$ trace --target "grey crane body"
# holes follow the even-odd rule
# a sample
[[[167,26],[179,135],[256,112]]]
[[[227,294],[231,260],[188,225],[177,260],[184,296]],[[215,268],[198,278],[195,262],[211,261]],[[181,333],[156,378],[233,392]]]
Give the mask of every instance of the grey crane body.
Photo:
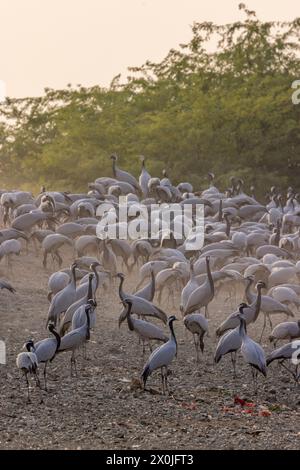
[[[18,216],[12,223],[11,226],[14,229],[25,232],[30,232],[33,226],[45,220],[53,220],[53,219],[50,214],[37,210],[37,211]]]
[[[263,328],[261,333],[260,342],[262,339],[263,335],[266,325],[266,317],[268,317],[271,328],[272,324],[270,316],[279,313],[284,313],[288,316],[294,317],[294,313],[284,304],[267,295],[261,295],[261,310],[264,314],[264,321]],[[249,278],[250,282],[248,284],[246,288],[245,293],[246,298],[249,303],[253,302],[255,298],[255,294],[251,292],[250,288],[253,281],[250,276]]]
[[[148,184],[151,178],[151,176],[146,169],[145,164],[145,158],[143,157],[141,157],[142,164],[142,168],[141,173],[139,179],[139,185],[142,191],[144,199],[145,198],[147,198],[149,193]]]
[[[184,312],[186,305],[191,294],[199,285],[198,279],[195,273],[194,268],[194,263],[192,260],[190,263],[190,278],[189,280],[183,289],[181,293],[180,310],[182,312]]]
[[[73,244],[72,240],[68,238],[68,237],[61,234],[55,233],[46,236],[42,242],[42,247],[44,252],[43,263],[44,268],[48,267],[47,266],[47,260],[48,254],[50,254],[58,260],[59,267],[61,267],[62,263],[62,259],[60,255],[58,250],[63,246],[66,245],[73,246]]]
[[[261,291],[266,285],[261,281],[259,281],[256,286],[257,291],[257,295],[251,304],[244,307],[243,312],[243,317],[247,325],[256,321],[258,317],[260,311],[261,305]],[[239,310],[237,310],[227,317],[227,319],[223,322],[221,324],[216,331],[217,336],[221,336],[225,332],[230,329],[236,328],[240,323],[238,318]]]
[[[85,313],[87,306],[90,306],[89,313],[90,325],[90,329],[94,329],[96,322],[96,315],[95,311],[97,306],[97,304],[94,300],[90,298],[87,302],[87,303],[79,307],[75,312],[72,318],[72,323],[71,330],[74,330],[79,328],[85,324],[86,322],[86,313]]]
[[[272,351],[267,357],[266,363],[268,367],[274,360],[279,361],[279,364],[287,370],[293,376],[294,380],[298,383],[300,376],[298,373],[299,364],[300,348],[300,341],[296,340],[286,344]],[[295,366],[295,371],[294,371],[284,364],[289,359]]]
[[[26,381],[27,389],[27,401],[30,402],[30,394],[29,387],[28,374],[32,374],[34,376],[35,380],[37,386],[40,386],[39,380],[37,375],[38,365],[38,360],[36,355],[34,351],[34,345],[32,341],[28,341],[24,346],[26,346],[27,351],[19,353],[16,359],[16,365],[19,370],[23,373]]]
[[[204,342],[203,340],[204,336],[208,331],[208,322],[206,318],[202,314],[198,313],[193,313],[185,316],[183,320],[185,326],[193,335],[196,352],[197,358],[197,362],[199,362],[199,348],[203,354],[204,348]]]
[[[62,336],[64,335],[71,325],[73,321],[74,314],[80,315],[82,311],[82,307],[86,305],[90,299],[93,299],[96,291],[97,285],[97,279],[93,273],[90,273],[88,278],[87,289],[84,283],[84,289],[83,296],[70,305],[62,319],[60,323],[59,331]],[[75,329],[79,326],[74,324],[75,325],[71,328]],[[93,284],[95,278],[95,287]],[[94,268],[96,266],[90,265]],[[91,322],[91,316],[90,319]]]
[[[87,300],[90,298],[95,298],[97,290],[98,290],[100,278],[99,272],[97,271],[97,267],[101,266],[99,262],[98,261],[94,261],[90,264],[89,268],[93,271],[94,275],[91,279],[92,279],[92,282],[91,287],[92,291],[93,292],[89,293],[89,288],[90,284],[89,283],[90,277],[88,274],[88,279],[85,277],[82,279],[80,284],[77,289],[76,294],[76,301],[82,298],[87,295],[88,295]],[[103,274],[108,275],[107,271],[103,271],[101,273],[103,277]],[[102,276],[102,280],[103,282],[103,278]]]
[[[55,338],[47,338],[38,342],[34,346],[34,351],[37,357],[38,363],[45,363],[44,370],[44,382],[45,390],[47,390],[47,364],[53,360],[60,346],[61,340],[59,334],[55,331],[53,323],[48,325],[49,332],[53,334]]]
[[[217,346],[214,357],[214,360],[217,364],[221,359],[222,357],[229,353],[231,354],[231,359],[233,367],[234,377],[236,377],[236,355],[237,351],[241,348],[242,343],[242,339],[240,333],[240,326],[238,326],[231,330],[226,332],[220,339]]]
[[[57,271],[59,272],[54,272],[50,277],[48,281],[48,299],[51,303],[51,297],[60,291],[68,285],[70,281],[70,277],[67,273],[62,271]]]
[[[292,341],[292,342],[286,344],[278,348],[273,350],[267,357],[267,365],[269,365],[275,360],[276,360],[285,359],[283,360],[290,359],[293,355],[293,354],[300,350],[300,342],[296,341],[296,342]]]
[[[124,292],[122,287],[125,277],[122,273],[118,273],[117,276],[120,280],[119,291],[119,296],[122,302],[124,302],[126,298],[132,302],[132,313],[143,316],[150,316],[155,317],[161,320],[165,323],[167,322],[167,318],[166,314],[152,303],[138,296],[129,294]],[[126,317],[122,311],[119,321],[120,322],[124,321]]]
[[[143,346],[143,354],[145,351],[145,341],[149,344],[150,349],[152,352],[151,342],[152,340],[156,341],[167,342],[169,338],[165,334],[160,328],[153,324],[147,321],[142,320],[131,317],[132,302],[128,299],[124,299],[124,306],[126,310],[126,315],[128,327],[130,331],[134,331],[142,342]]]
[[[151,302],[153,301],[155,293],[155,277],[153,269],[152,268],[150,272],[151,274],[151,279],[149,283],[148,283],[142,288],[134,293],[134,295],[145,299]]]
[[[61,339],[61,343],[59,348],[57,352],[58,353],[66,351],[72,351],[71,360],[71,376],[74,368],[76,376],[77,375],[75,351],[87,341],[90,339],[90,318],[89,313],[91,306],[88,304],[85,309],[86,317],[86,322],[80,327],[69,332]]]
[[[22,238],[28,241],[28,237],[26,234],[19,230],[11,228],[5,228],[7,229],[2,229],[0,232],[0,243],[1,243],[6,240],[13,239],[17,239]]]
[[[196,288],[190,295],[188,299],[187,304],[184,311],[184,315],[195,312],[195,311],[201,309],[199,308],[205,307],[205,315],[208,316],[208,305],[214,297],[214,284],[210,269],[209,260],[210,262],[210,257],[206,256],[207,279],[205,283]]]
[[[151,270],[151,279],[149,283],[148,283],[142,288],[135,292],[134,293],[135,296],[142,298],[151,302],[153,301],[155,293],[155,276],[153,270]],[[126,308],[124,308],[120,314],[120,320],[121,318],[120,324],[121,324],[125,317],[126,312]]]
[[[115,178],[120,181],[123,181],[132,185],[135,190],[139,192],[140,188],[136,178],[129,173],[125,171],[119,169],[116,165],[117,157],[116,155],[112,155],[111,157],[113,164],[113,173]]]
[[[57,233],[66,236],[70,238],[75,238],[84,234],[85,232],[85,225],[80,224],[77,222],[68,222],[61,225],[57,228]]]
[[[275,326],[275,327],[272,331],[270,337],[269,335],[269,340],[270,342],[274,342],[274,344],[275,348],[278,340],[283,340],[287,339],[290,341],[293,339],[300,338],[300,320],[297,321],[293,322],[283,322]]]
[[[154,370],[161,369],[162,385],[164,394],[166,389],[168,390],[168,383],[167,379],[168,373],[168,367],[173,360],[177,354],[177,343],[173,327],[173,323],[176,319],[175,315],[168,318],[168,324],[170,331],[171,335],[169,340],[154,351],[150,356],[147,362],[144,367],[141,375],[143,383],[145,388],[147,380]]]
[[[72,303],[74,303],[76,296],[76,275],[75,273],[76,265],[74,262],[71,269],[72,271],[72,278],[69,284],[65,288],[60,291],[52,298],[51,303],[49,307],[47,321],[47,326],[49,322],[53,322],[55,327],[59,316],[64,312],[65,312]]]
[[[260,345],[250,338],[246,333],[246,323],[243,317],[243,309],[246,304],[241,304],[240,309],[240,313],[239,317],[240,321],[240,326],[239,333],[242,339],[241,352],[244,359],[251,367],[254,385],[254,389],[255,395],[257,392],[257,373],[261,372],[265,377],[267,373],[267,368],[266,359],[264,351]]]

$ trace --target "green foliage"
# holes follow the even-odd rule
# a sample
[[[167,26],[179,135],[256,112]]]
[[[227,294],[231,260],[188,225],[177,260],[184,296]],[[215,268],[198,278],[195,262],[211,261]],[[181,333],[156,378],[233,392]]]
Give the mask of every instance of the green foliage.
[[[44,96],[38,98],[8,99],[0,107],[0,158],[1,166],[0,181],[2,185],[37,186],[42,184],[57,189],[81,190],[86,188],[86,183],[100,176],[111,174],[110,154],[114,152],[120,155],[120,166],[138,175],[140,170],[138,155],[142,154],[147,157],[147,167],[152,175],[160,175],[163,168],[167,168],[173,182],[189,180],[200,190],[207,184],[205,176],[208,171],[214,172],[221,187],[226,188],[230,175],[242,176],[249,186],[255,184],[263,192],[267,185],[274,184],[284,187],[289,184],[299,187],[299,170],[289,168],[288,161],[297,161],[300,156],[300,107],[292,104],[292,82],[300,77],[299,40],[300,34],[300,18],[288,23],[262,22],[241,3],[245,20],[228,25],[219,26],[211,23],[194,23],[192,28],[193,36],[189,44],[182,44],[179,50],[171,50],[161,63],[146,62],[143,66],[129,69],[130,75],[123,84],[120,76],[115,77],[108,90],[97,86],[90,88],[68,86],[65,90],[46,89]],[[209,51],[208,43],[213,39],[218,45],[214,52]]]

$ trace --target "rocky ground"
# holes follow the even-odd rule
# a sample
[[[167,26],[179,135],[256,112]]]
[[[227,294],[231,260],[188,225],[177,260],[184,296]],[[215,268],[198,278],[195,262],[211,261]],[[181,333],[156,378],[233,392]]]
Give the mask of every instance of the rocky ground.
[[[15,366],[15,358],[26,340],[30,338],[37,340],[46,337],[45,322],[48,308],[47,293],[47,282],[51,269],[46,272],[41,268],[41,259],[32,252],[14,260],[13,273],[9,279],[17,290],[15,295],[3,290],[0,293],[0,337],[5,340],[7,348],[7,365],[0,365],[0,449],[300,449],[300,388],[295,387],[292,379],[274,363],[270,366],[267,379],[260,375],[258,396],[254,396],[250,369],[239,356],[238,363],[238,378],[233,380],[230,357],[226,357],[216,366],[213,362],[213,355],[216,344],[215,328],[232,310],[230,303],[225,303],[226,293],[221,292],[210,306],[210,337],[206,338],[204,354],[198,366],[195,361],[195,351],[191,335],[185,331],[181,320],[174,324],[178,340],[178,356],[172,365],[169,379],[171,392],[169,396],[163,396],[160,392],[160,373],[155,373],[149,380],[150,392],[143,392],[139,386],[138,378],[148,353],[143,357],[141,348],[135,335],[129,332],[125,322],[119,330],[117,320],[120,307],[116,284],[106,292],[98,292],[98,310],[97,325],[88,346],[88,361],[78,356],[78,378],[70,378],[70,353],[64,353],[56,357],[49,369],[49,392],[43,392],[43,403],[40,403],[40,394],[31,380],[32,404],[26,404],[26,383]],[[248,333],[254,339],[258,339],[263,321],[259,318],[257,324],[250,326]],[[138,274],[133,274],[125,283],[126,291],[133,289],[137,282]],[[248,405],[242,407],[239,403],[234,404],[234,396],[247,400]],[[164,304],[166,313],[174,313],[180,318],[179,311]],[[262,345],[269,351],[267,333]],[[275,316],[275,322],[281,321],[284,316]],[[2,275],[7,279],[3,264]],[[179,305],[179,299],[175,298],[175,304]]]

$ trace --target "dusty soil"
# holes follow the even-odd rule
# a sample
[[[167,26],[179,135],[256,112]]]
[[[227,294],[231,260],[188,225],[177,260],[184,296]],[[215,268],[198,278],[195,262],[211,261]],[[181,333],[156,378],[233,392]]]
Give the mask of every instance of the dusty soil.
[[[267,379],[259,376],[259,394],[254,396],[249,367],[243,363],[242,357],[238,359],[238,378],[233,380],[230,357],[226,357],[216,366],[213,362],[213,353],[216,345],[215,330],[220,321],[232,310],[230,303],[224,303],[226,293],[222,291],[210,306],[210,337],[205,340],[205,350],[200,364],[196,365],[193,341],[180,320],[174,324],[178,340],[178,356],[172,365],[172,373],[169,378],[171,393],[169,397],[160,394],[160,375],[157,371],[149,380],[150,393],[137,388],[137,380],[149,352],[143,358],[142,349],[135,335],[129,332],[125,322],[119,330],[117,320],[120,307],[116,285],[104,293],[102,289],[98,294],[97,324],[88,347],[88,360],[78,355],[78,378],[70,378],[70,352],[58,355],[49,368],[49,393],[43,392],[44,403],[40,403],[40,396],[31,379],[32,404],[27,404],[25,382],[16,367],[15,360],[25,341],[30,338],[37,340],[46,337],[45,322],[49,304],[46,297],[48,277],[54,269],[46,271],[42,270],[41,259],[31,251],[28,255],[22,255],[14,260],[13,274],[8,278],[3,265],[2,277],[10,280],[18,291],[15,295],[3,290],[0,293],[0,337],[6,341],[7,351],[7,366],[0,365],[0,449],[300,449],[300,422],[299,418],[300,388],[296,388],[291,378],[275,364],[270,365]],[[257,324],[250,326],[248,333],[253,339],[258,339],[262,324],[260,317]],[[242,409],[239,404],[234,405],[234,395],[255,403],[251,408]],[[136,273],[126,278],[125,291],[133,290],[138,278]],[[179,312],[163,303],[165,311],[180,316]],[[266,333],[263,344],[266,350],[270,349]],[[276,323],[283,320],[283,316],[275,316]],[[64,265],[68,265],[70,258],[66,257]],[[174,304],[179,305],[178,296]]]

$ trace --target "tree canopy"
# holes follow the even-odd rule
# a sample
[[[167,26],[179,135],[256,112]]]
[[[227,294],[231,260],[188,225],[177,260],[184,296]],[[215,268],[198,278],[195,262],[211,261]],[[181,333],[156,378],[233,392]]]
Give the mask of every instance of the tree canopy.
[[[146,155],[149,172],[158,176],[165,167],[173,182],[189,180],[199,189],[206,185],[205,176],[209,170],[214,172],[218,183],[225,188],[231,175],[240,176],[249,184],[265,189],[269,183],[285,187],[289,184],[299,188],[300,168],[296,165],[300,157],[300,106],[292,103],[292,83],[300,77],[300,17],[290,22],[262,22],[244,4],[240,4],[242,20],[232,24],[218,25],[209,22],[193,23],[191,42],[170,51],[160,63],[147,62],[140,67],[129,68],[129,75],[125,80],[120,76],[115,77],[108,88],[75,86],[69,85],[63,90],[45,89],[44,96],[24,99],[7,98],[0,106],[0,182],[2,186],[21,186],[33,189],[42,184],[51,189],[76,190],[86,188],[86,183],[100,176],[111,174],[110,153],[117,153],[120,157],[120,165],[138,176],[140,169],[139,155]]]

